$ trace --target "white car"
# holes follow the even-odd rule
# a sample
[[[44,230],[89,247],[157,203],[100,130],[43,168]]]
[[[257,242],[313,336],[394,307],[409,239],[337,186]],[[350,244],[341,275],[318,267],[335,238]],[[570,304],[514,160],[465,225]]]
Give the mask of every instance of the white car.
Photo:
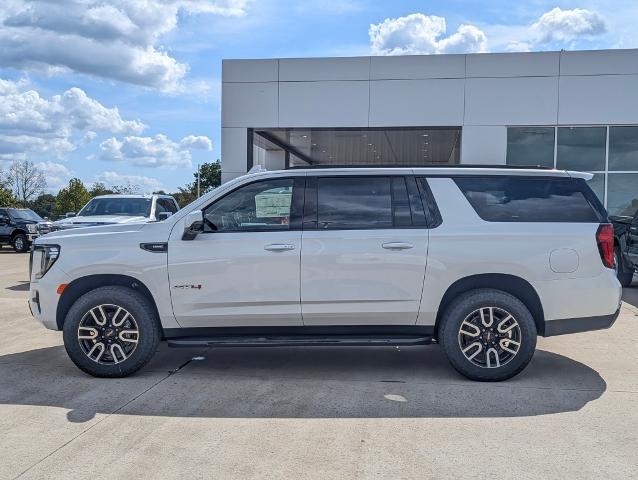
[[[62,230],[73,228],[114,224],[145,222],[166,218],[179,210],[179,206],[172,196],[156,194],[150,195],[113,194],[97,196],[91,199],[77,214],[69,211],[66,218],[54,222],[54,228]]]
[[[55,232],[35,241],[31,271],[30,306],[35,317],[49,329],[62,330],[66,350],[76,366],[94,376],[117,377],[131,374],[146,364],[164,338],[172,346],[358,345],[400,345],[441,344],[452,365],[462,374],[474,380],[495,381],[510,378],[523,370],[534,354],[537,337],[608,328],[618,316],[622,292],[614,271],[613,231],[603,207],[585,181],[592,175],[557,170],[465,167],[459,168],[374,169],[370,168],[290,170],[249,174],[223,185],[163,221],[89,228]]]

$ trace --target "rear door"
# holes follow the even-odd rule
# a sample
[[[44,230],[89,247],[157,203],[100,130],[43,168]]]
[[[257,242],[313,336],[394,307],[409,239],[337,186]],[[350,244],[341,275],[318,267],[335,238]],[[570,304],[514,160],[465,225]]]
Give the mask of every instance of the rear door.
[[[428,236],[423,208],[414,178],[410,176],[367,176],[352,175],[307,177],[301,262],[301,293],[303,325],[415,325],[421,298],[428,246]]]

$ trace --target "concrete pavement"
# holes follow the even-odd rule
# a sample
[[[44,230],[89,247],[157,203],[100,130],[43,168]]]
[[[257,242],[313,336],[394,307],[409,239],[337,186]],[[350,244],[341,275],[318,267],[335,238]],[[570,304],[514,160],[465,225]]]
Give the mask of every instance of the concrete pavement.
[[[403,348],[365,348],[167,349],[164,344],[150,365],[134,376],[124,379],[95,379],[82,373],[67,358],[59,333],[46,330],[30,317],[26,304],[28,255],[18,255],[5,248],[0,254],[0,479],[27,478],[425,478],[629,478],[638,472],[638,350],[634,333],[638,324],[638,284],[626,290],[622,314],[611,330],[538,340],[539,349],[527,371],[512,380],[497,384],[473,383],[462,378],[449,366],[438,346]]]

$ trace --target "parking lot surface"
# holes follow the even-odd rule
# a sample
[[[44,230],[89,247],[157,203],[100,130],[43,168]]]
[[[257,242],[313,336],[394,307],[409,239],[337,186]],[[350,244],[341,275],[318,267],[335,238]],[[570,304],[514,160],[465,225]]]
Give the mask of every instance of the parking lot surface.
[[[477,384],[461,377],[448,364],[440,347],[341,347],[225,349],[167,349],[164,344],[149,366],[127,379],[95,379],[79,371],[66,356],[60,333],[46,330],[28,312],[28,256],[0,248],[0,479],[25,478],[400,478],[635,478],[638,471],[638,282],[625,291],[621,316],[610,330],[539,340],[537,353],[527,370],[507,383]]]

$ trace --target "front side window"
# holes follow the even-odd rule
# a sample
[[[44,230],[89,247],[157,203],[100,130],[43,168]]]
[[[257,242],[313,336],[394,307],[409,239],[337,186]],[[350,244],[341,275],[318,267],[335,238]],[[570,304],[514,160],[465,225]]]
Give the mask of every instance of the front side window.
[[[291,217],[294,179],[287,178],[285,179],[274,179],[252,183],[241,187],[218,200],[204,210],[204,232],[272,231],[289,230]]]
[[[492,177],[459,177],[454,180],[477,213],[484,220],[494,222],[556,222],[579,223],[596,223],[604,219],[606,215],[602,206],[584,180],[569,178],[516,177],[494,176]]]

